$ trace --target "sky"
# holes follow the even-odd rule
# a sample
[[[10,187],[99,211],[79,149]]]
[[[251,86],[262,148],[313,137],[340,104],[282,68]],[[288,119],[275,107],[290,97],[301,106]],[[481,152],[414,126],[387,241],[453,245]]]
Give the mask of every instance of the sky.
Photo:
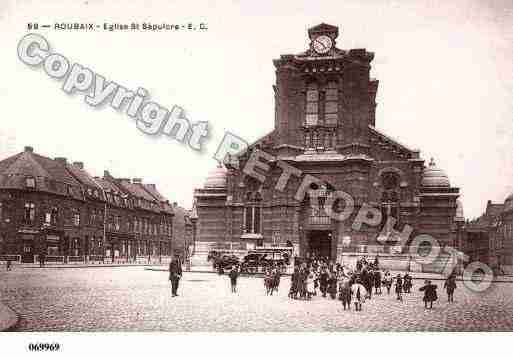
[[[307,28],[323,22],[339,26],[338,48],[364,48],[375,53],[370,75],[380,81],[377,98],[376,127],[412,148],[418,148],[426,162],[433,156],[439,167],[446,171],[453,186],[459,187],[466,217],[473,218],[482,214],[488,199],[502,203],[513,187],[513,1],[380,1],[376,0],[312,1],[284,1],[274,5],[271,1],[191,1],[111,0],[61,1],[7,0],[0,3],[0,74],[0,159],[21,152],[26,145],[34,146],[35,152],[51,157],[65,157],[72,161],[82,161],[90,174],[101,175],[106,168],[116,177],[141,178],[148,183],[156,183],[163,194],[185,207],[191,207],[194,188],[201,187],[208,173],[217,166],[213,156],[225,132],[229,131],[251,142],[271,131],[274,125],[273,85],[275,76],[272,60],[283,54],[303,52],[308,46]],[[192,32],[83,32],[44,30],[39,31],[49,42],[52,50],[132,90],[142,87],[148,91],[151,100],[170,109],[175,105],[183,107],[192,121],[208,121],[210,134],[201,153],[171,138],[145,135],[137,129],[134,120],[108,106],[93,108],[85,103],[83,93],[69,95],[61,90],[62,82],[51,78],[40,68],[30,68],[16,57],[17,44],[27,32],[28,22],[51,23],[61,22],[128,23],[135,22],[206,23],[209,30]]]

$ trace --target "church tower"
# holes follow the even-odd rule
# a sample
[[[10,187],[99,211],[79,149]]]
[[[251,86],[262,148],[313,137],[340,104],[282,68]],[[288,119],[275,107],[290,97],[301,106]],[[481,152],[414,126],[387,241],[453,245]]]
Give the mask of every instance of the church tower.
[[[316,152],[337,152],[343,154],[368,154],[369,143],[368,126],[375,124],[375,99],[378,82],[369,78],[370,66],[374,54],[363,49],[342,50],[337,47],[338,27],[322,23],[307,30],[310,41],[309,47],[306,51],[297,55],[283,55],[274,62],[276,70],[275,103],[276,109],[275,128],[277,132],[277,142],[281,154],[290,154],[299,150],[307,153]]]

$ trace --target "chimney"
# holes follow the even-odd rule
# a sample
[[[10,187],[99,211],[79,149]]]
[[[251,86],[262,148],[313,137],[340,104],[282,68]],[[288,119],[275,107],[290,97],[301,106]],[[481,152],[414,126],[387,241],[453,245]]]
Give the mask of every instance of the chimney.
[[[67,159],[64,157],[57,157],[53,159],[55,160],[55,161],[65,166],[67,163]]]
[[[156,185],[154,184],[146,184],[147,186],[155,190],[156,190]]]
[[[32,146],[25,146],[24,148],[24,152],[30,153],[34,153],[32,152],[34,151]]]
[[[132,181],[132,183],[136,184],[140,184],[142,183],[142,179],[140,178],[133,178]]]
[[[84,163],[82,162],[75,162],[72,164],[76,167],[77,167],[82,170],[84,169]]]
[[[112,178],[112,177],[109,171],[108,170],[104,170],[104,178]]]
[[[173,202],[173,208],[177,208],[178,206],[177,202]]]

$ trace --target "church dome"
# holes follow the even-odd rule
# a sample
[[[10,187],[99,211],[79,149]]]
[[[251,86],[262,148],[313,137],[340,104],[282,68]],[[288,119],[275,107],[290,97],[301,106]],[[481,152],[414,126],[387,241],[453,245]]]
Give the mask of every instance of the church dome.
[[[226,170],[222,167],[220,166],[210,172],[204,184],[204,188],[226,188],[227,177]]]
[[[513,209],[513,194],[512,192],[505,200],[504,205],[504,209],[507,211],[511,209]]]
[[[424,169],[424,171],[421,183],[422,187],[450,187],[450,183],[448,177],[445,172],[437,167],[435,163],[433,157],[428,167]]]

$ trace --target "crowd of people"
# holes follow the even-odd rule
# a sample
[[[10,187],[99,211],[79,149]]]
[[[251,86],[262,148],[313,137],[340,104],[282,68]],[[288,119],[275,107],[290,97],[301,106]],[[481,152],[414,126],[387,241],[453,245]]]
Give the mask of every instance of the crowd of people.
[[[398,274],[394,276],[387,270],[380,269],[378,256],[372,262],[363,257],[357,261],[355,268],[351,268],[325,259],[317,258],[306,260],[296,264],[291,277],[291,284],[288,296],[292,299],[309,300],[318,294],[324,297],[328,297],[333,300],[337,299],[341,301],[344,309],[350,310],[353,304],[356,311],[362,311],[362,304],[371,299],[373,295],[381,295],[384,286],[389,296],[393,287],[396,300],[403,301],[403,294],[410,294],[413,287],[413,278],[407,271],[404,275]],[[423,286],[418,289],[424,292],[423,300],[426,308],[432,308],[433,303],[438,299],[437,292],[437,286],[426,280]],[[452,303],[456,282],[455,275],[450,275],[444,285],[448,295],[448,301]]]
[[[340,300],[345,310],[350,310],[353,305],[356,311],[362,311],[362,304],[374,296],[383,294],[382,288],[385,287],[387,295],[391,295],[392,289],[396,300],[402,302],[404,294],[411,293],[413,286],[413,277],[408,273],[392,275],[389,271],[380,269],[378,256],[372,261],[368,261],[366,257],[362,257],[357,261],[354,269],[322,258],[317,258],[302,260],[296,258],[293,272],[291,276],[291,283],[288,295],[289,299],[304,300],[310,300],[317,295],[334,300]],[[275,266],[264,269],[264,285],[266,296],[278,291],[282,273],[281,268]],[[425,280],[424,285],[418,289],[424,293],[423,299],[426,309],[432,309],[433,303],[438,300],[437,285],[432,284],[430,280]],[[456,288],[456,276],[452,273],[446,280],[444,284],[450,303],[454,301],[454,292]],[[230,281],[232,294],[237,292],[237,280],[241,272],[240,267],[233,265],[228,274]]]

